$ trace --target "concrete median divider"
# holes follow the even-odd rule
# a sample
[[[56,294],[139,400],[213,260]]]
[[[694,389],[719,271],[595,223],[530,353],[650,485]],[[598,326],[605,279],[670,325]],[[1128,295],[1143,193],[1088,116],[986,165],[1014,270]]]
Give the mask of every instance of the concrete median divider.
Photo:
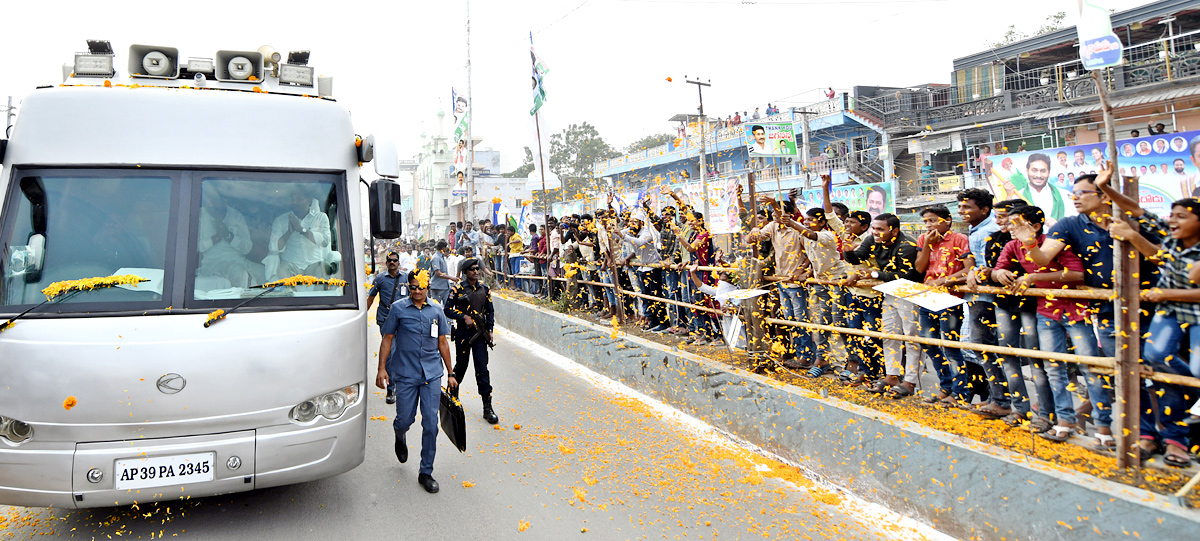
[[[684,351],[622,333],[614,338],[613,329],[513,299],[493,294],[497,324],[526,337],[597,372],[665,402],[735,436],[803,466],[857,496],[933,526],[937,530],[962,539],[1131,539],[1200,539],[1200,511],[1179,506],[1174,498],[1072,471],[1006,450],[937,430],[834,398],[829,398]]]

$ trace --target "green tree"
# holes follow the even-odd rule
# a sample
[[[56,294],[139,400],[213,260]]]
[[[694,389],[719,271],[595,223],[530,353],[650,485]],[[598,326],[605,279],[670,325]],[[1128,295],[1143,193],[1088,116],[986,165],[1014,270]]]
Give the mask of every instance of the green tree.
[[[584,121],[582,124],[572,124],[564,131],[550,137],[549,170],[554,172],[563,183],[563,192],[559,198],[566,200],[572,198],[578,193],[586,191],[594,186],[593,169],[595,162],[621,155],[610,146],[600,135],[594,126]]]
[[[658,135],[646,136],[626,147],[625,152],[631,154],[640,151],[665,145],[676,138],[672,135],[663,133]]]
[[[508,178],[526,178],[534,171],[535,167],[533,160],[533,155],[529,146],[524,147],[525,157],[521,166],[511,172],[505,173],[501,176]]]
[[[1061,11],[1047,16],[1041,26],[1032,34],[1022,31],[1018,31],[1014,25],[1010,25],[1005,33],[1000,40],[991,44],[991,48],[997,48],[1012,44],[1028,38],[1053,32],[1058,30],[1064,27],[1066,16],[1065,12]]]

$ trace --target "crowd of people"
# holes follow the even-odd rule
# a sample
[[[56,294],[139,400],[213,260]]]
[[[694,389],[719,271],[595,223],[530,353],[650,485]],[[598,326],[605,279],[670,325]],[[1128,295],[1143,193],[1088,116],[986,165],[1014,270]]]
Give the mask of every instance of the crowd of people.
[[[765,109],[755,108],[753,112],[745,111],[740,112],[736,111],[722,120],[718,115],[717,120],[721,128],[731,128],[741,125],[742,123],[760,119],[764,116],[768,116],[780,113],[778,106],[768,103]]]
[[[795,326],[765,325],[758,345],[746,334],[729,334],[731,323],[747,323],[750,313],[823,325],[1079,356],[1114,357],[1117,322],[1113,302],[1028,294],[1028,289],[1113,289],[1113,239],[1130,241],[1144,256],[1137,276],[1144,291],[1141,317],[1143,364],[1157,372],[1200,377],[1200,359],[1189,352],[1200,345],[1200,265],[1192,265],[1200,256],[1200,200],[1174,201],[1170,216],[1156,216],[1113,188],[1105,168],[1076,178],[1070,197],[1077,213],[1047,226],[1046,212],[1022,199],[995,201],[991,192],[972,187],[957,194],[958,216],[939,204],[921,210],[923,232],[909,235],[893,213],[872,214],[830,201],[830,178],[823,178],[823,206],[803,210],[796,190],[784,198],[760,194],[757,215],[752,215],[739,193],[745,247],[755,245],[765,280],[753,284],[749,249],[725,256],[715,245],[701,212],[678,199],[657,213],[647,206],[618,210],[610,205],[593,213],[548,220],[542,234],[532,225],[529,245],[512,227],[494,229],[484,222],[478,235],[452,233],[459,248],[492,255],[492,269],[564,280],[514,279],[507,284],[607,318],[623,314],[646,332],[677,335],[692,346],[747,341],[787,369],[815,378],[832,373],[847,384],[899,400],[911,398],[931,407],[964,408],[981,417],[1032,430],[1048,440],[1064,443],[1090,423],[1096,449],[1114,451],[1111,378],[1083,364],[803,329]],[[1189,466],[1189,433],[1200,417],[1188,414],[1198,398],[1195,388],[1150,381],[1142,388],[1141,439],[1137,447],[1144,459],[1159,453],[1167,465]],[[962,298],[959,306],[933,311],[873,288],[900,278]],[[730,301],[731,292],[754,287],[772,288],[776,294]],[[920,374],[930,365],[939,382],[933,392],[920,390]],[[613,284],[645,296],[619,302],[614,288],[581,283]],[[1113,204],[1137,223],[1133,226],[1113,214]],[[979,286],[1003,287],[1004,294],[981,293]],[[703,310],[667,303],[661,299],[690,304]],[[523,272],[520,260],[532,262]]]

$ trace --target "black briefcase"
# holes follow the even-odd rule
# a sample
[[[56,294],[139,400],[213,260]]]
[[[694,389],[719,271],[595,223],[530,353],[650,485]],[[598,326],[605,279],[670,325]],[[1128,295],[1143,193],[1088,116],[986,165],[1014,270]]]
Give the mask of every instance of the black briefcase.
[[[449,394],[447,390],[443,387],[441,395],[439,414],[442,431],[450,440],[460,452],[465,452],[467,444],[466,432],[465,415],[462,405],[458,400]]]

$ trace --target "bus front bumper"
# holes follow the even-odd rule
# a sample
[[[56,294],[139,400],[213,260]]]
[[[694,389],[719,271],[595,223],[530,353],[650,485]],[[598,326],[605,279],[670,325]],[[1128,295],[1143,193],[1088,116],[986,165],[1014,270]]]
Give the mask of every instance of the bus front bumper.
[[[289,424],[235,432],[170,438],[84,443],[32,442],[16,447],[0,444],[0,504],[34,507],[105,507],[210,496],[302,482],[333,476],[353,469],[365,459],[365,407],[352,407],[342,419],[305,426]],[[182,477],[188,482],[175,482]]]

